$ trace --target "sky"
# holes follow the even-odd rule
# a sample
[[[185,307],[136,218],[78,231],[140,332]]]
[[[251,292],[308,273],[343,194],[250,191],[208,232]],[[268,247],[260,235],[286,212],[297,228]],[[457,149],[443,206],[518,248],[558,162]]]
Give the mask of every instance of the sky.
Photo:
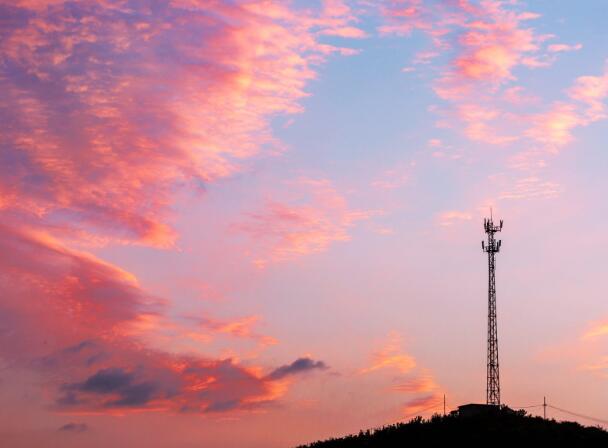
[[[543,403],[608,421],[608,313],[605,258],[608,178],[605,138],[608,133],[608,4],[603,0],[404,0],[236,1],[200,0],[0,0],[0,442],[9,447],[286,447],[442,411],[444,394],[448,410],[465,403],[486,401],[487,258],[481,248],[483,218],[505,219],[496,275],[502,402],[515,407]],[[549,417],[598,423],[548,409]]]

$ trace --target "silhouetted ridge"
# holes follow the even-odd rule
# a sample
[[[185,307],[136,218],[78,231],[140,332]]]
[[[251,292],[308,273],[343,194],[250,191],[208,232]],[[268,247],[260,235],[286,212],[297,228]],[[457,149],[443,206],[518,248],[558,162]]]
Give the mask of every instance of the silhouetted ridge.
[[[316,442],[298,448],[401,448],[411,446],[465,446],[464,444],[492,443],[501,446],[508,444],[515,446],[526,446],[535,442],[542,442],[544,447],[548,443],[567,443],[571,446],[608,446],[608,432],[598,427],[586,427],[574,422],[559,422],[526,415],[525,411],[516,411],[503,407],[496,412],[466,416],[460,416],[456,414],[445,416],[436,415],[427,420],[417,417],[408,422],[387,426],[373,430],[361,431],[356,435]]]

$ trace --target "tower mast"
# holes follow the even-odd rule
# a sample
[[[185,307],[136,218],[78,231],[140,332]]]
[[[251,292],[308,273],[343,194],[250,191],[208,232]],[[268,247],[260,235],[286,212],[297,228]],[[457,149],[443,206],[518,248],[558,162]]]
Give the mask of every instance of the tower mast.
[[[497,322],[496,301],[495,268],[495,254],[500,251],[501,240],[495,240],[495,233],[501,231],[504,223],[501,219],[499,225],[494,225],[491,213],[491,217],[484,219],[484,230],[487,235],[487,243],[482,241],[482,250],[488,254],[489,277],[488,282],[488,318],[487,351],[487,381],[486,396],[488,405],[500,405],[500,390],[499,371],[498,348]]]

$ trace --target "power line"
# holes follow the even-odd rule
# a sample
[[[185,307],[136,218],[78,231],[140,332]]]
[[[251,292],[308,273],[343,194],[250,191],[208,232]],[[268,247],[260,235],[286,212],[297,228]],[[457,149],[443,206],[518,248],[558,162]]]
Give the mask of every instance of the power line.
[[[517,409],[529,409],[533,408],[546,407],[577,417],[588,420],[593,421],[607,425],[608,425],[608,420],[606,420],[595,417],[590,416],[576,412],[564,409],[550,404],[546,402],[542,404],[523,406],[512,406],[512,408]]]
[[[571,411],[567,410],[548,404],[547,403],[547,407],[549,407],[558,411],[563,412],[570,415],[589,420],[608,425],[608,420],[605,420],[594,417],[589,416]]]
[[[594,417],[576,412],[564,409],[550,404],[546,402],[539,404],[534,404],[523,406],[510,406],[511,408],[516,409],[529,409],[545,407],[551,408],[558,411],[583,419],[592,421],[606,425],[608,425],[608,421],[600,418]],[[404,416],[402,420],[408,420],[421,414],[434,409],[440,409],[443,404],[441,403],[437,403],[425,408],[421,409],[411,414]]]

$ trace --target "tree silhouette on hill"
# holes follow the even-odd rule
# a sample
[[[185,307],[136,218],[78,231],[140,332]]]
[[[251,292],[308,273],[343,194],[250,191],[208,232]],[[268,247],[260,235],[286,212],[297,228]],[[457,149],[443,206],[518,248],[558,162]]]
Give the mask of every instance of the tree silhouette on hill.
[[[515,411],[503,406],[495,412],[464,417],[457,414],[445,416],[435,415],[428,420],[418,416],[408,422],[386,426],[372,430],[361,431],[355,435],[315,442],[308,445],[303,445],[298,448],[401,448],[409,446],[476,446],[480,443],[491,443],[497,445],[513,444],[514,447],[537,442],[545,444],[550,443],[566,443],[572,446],[608,446],[608,432],[599,427],[587,427],[574,422],[559,422],[526,415],[525,411]]]

